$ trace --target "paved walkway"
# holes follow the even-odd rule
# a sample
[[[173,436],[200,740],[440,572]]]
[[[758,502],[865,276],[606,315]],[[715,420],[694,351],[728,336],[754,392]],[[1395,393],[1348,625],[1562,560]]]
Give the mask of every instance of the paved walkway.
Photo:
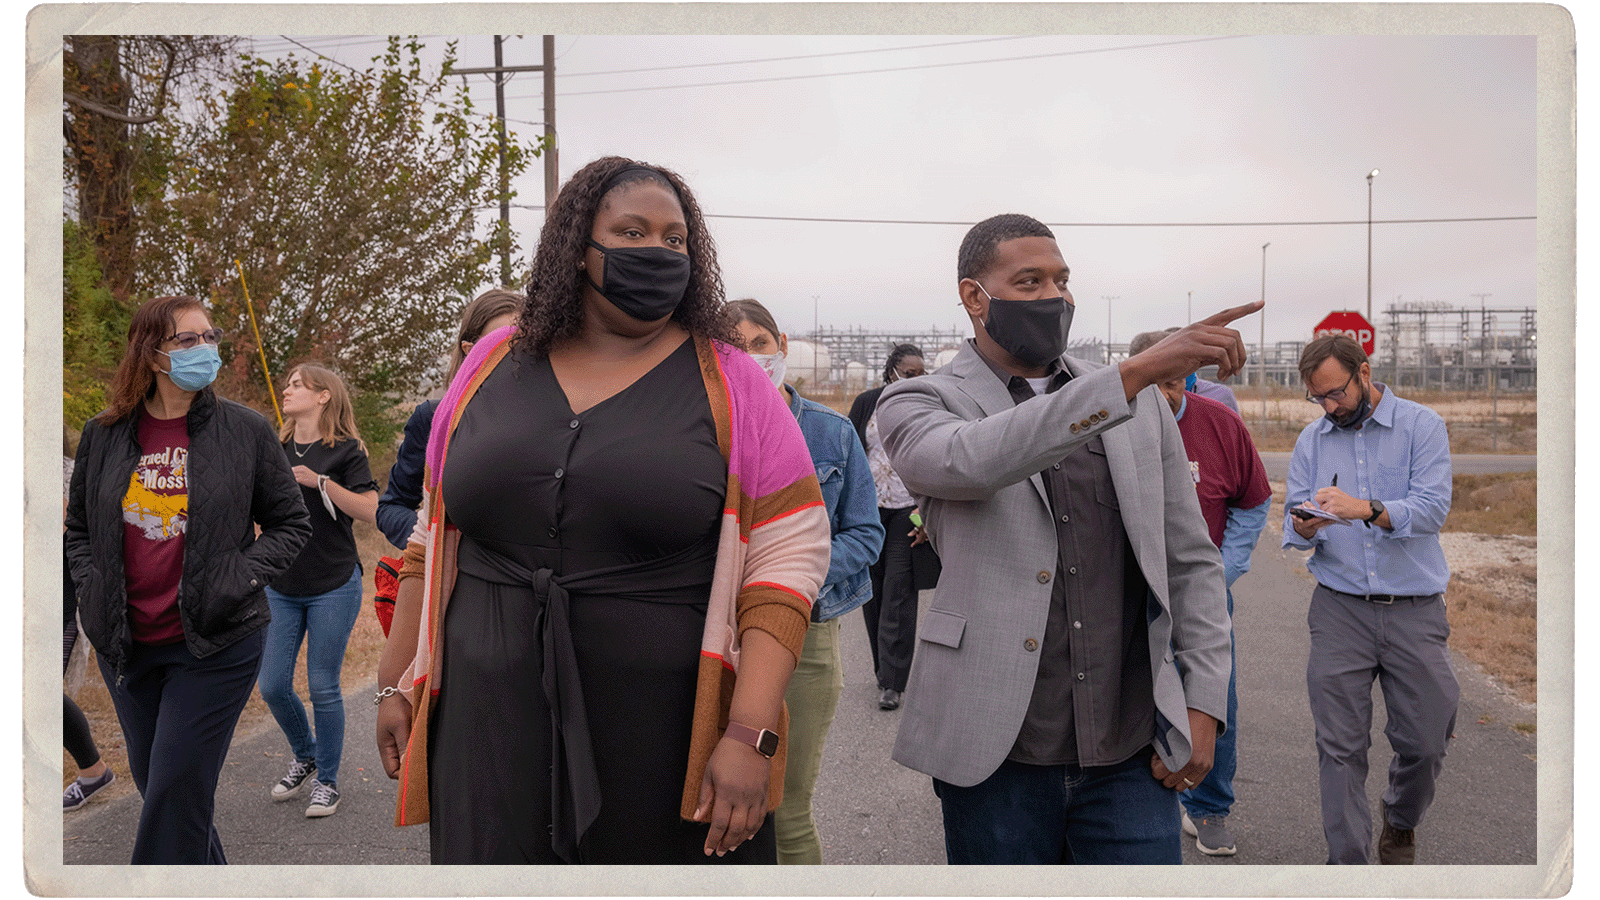
[[[1322,864],[1325,850],[1319,824],[1315,752],[1303,680],[1308,641],[1304,614],[1312,586],[1297,553],[1280,550],[1273,522],[1255,552],[1253,571],[1236,584],[1236,630],[1240,668],[1240,759],[1232,828],[1240,851],[1232,858],[1203,857],[1185,840],[1185,862],[1213,867]],[[350,691],[340,812],[330,818],[307,820],[300,802],[272,803],[267,791],[288,765],[286,745],[270,719],[263,730],[236,739],[219,788],[217,822],[232,864],[419,865],[428,863],[426,827],[392,828],[394,784],[383,775],[375,750],[371,684]],[[860,615],[852,613],[843,624],[846,679],[817,791],[816,814],[828,864],[941,865],[944,861],[938,807],[927,778],[889,760],[898,714],[878,710]],[[1535,711],[1501,693],[1474,666],[1457,657],[1462,696],[1457,728],[1434,806],[1418,835],[1419,864],[1530,866],[1536,862]],[[140,803],[136,794],[93,805],[65,819],[63,856],[70,879],[73,864],[122,864],[129,858]],[[1375,714],[1369,795],[1374,811],[1388,761],[1380,696]],[[950,893],[949,882],[912,880],[908,869],[880,891]],[[1306,880],[1323,876],[1303,873],[1290,879],[1249,882],[1272,893],[1304,893]],[[876,875],[859,874],[845,893],[866,893]],[[760,883],[734,882],[731,894],[771,891]],[[1437,888],[1447,894],[1478,894],[1476,882]],[[1114,879],[1085,890],[1119,892]],[[339,893],[338,883],[362,884],[334,875],[327,891]],[[658,880],[638,883],[646,894],[663,889]],[[1215,874],[1216,892],[1226,891],[1230,876]],[[412,892],[437,883],[422,873]],[[933,592],[924,592],[923,603],[937,602]],[[1213,893],[1188,881],[1193,893]],[[699,882],[709,891],[722,881]],[[424,892],[454,893],[448,886]],[[319,892],[303,886],[288,893]]]

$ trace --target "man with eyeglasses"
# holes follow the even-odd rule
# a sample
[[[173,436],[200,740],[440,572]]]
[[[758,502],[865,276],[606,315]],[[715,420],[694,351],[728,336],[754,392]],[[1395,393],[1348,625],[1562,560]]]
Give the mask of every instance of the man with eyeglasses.
[[[1317,581],[1307,616],[1312,639],[1306,679],[1317,742],[1323,824],[1330,864],[1368,864],[1372,825],[1365,786],[1371,733],[1372,683],[1375,677],[1382,687],[1388,719],[1385,731],[1394,754],[1380,805],[1379,864],[1414,864],[1414,832],[1431,804],[1455,720],[1459,691],[1446,641],[1449,632],[1443,595],[1449,574],[1438,536],[1452,501],[1451,463],[1446,425],[1438,414],[1373,381],[1363,348],[1347,335],[1327,335],[1307,343],[1298,365],[1308,396],[1326,415],[1303,429],[1290,459],[1282,546],[1313,550],[1306,566]],[[1338,519],[1295,514],[1297,506],[1320,510]]]

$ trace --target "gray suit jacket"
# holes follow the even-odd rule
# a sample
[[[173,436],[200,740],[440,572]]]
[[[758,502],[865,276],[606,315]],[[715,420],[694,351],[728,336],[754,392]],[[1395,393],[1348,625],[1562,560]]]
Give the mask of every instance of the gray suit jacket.
[[[1149,644],[1157,718],[1156,748],[1169,770],[1182,768],[1192,752],[1186,709],[1194,708],[1224,723],[1232,643],[1220,554],[1208,537],[1176,423],[1166,401],[1153,386],[1128,403],[1118,369],[1062,358],[1074,378],[1057,391],[1018,405],[969,342],[949,365],[931,375],[896,382],[886,389],[877,408],[881,436],[895,470],[918,501],[930,539],[943,561],[943,574],[931,608],[918,624],[918,639],[893,758],[907,766],[959,787],[977,784],[994,772],[1009,753],[1023,722],[1035,680],[1057,563],[1056,537],[1041,471],[1096,434],[1102,437],[1129,542],[1150,588]]]

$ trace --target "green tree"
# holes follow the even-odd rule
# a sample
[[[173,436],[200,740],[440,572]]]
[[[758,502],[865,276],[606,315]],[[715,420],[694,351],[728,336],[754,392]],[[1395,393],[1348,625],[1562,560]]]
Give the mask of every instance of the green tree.
[[[135,289],[136,275],[133,259],[137,222],[135,210],[141,198],[160,186],[160,152],[147,153],[148,127],[169,116],[193,90],[204,89],[229,58],[239,38],[228,36],[132,35],[74,35],[66,37],[63,50],[63,88],[64,162],[69,209],[74,209],[81,227],[96,250],[102,275],[118,303],[129,304]]]
[[[153,293],[188,293],[210,298],[214,320],[230,334],[220,386],[231,395],[266,407],[288,367],[304,359],[331,363],[349,383],[369,442],[393,436],[393,405],[438,379],[439,360],[463,303],[493,278],[490,260],[511,234],[478,226],[477,210],[498,203],[498,146],[492,118],[475,114],[464,85],[452,86],[444,74],[424,72],[419,42],[391,37],[387,50],[360,73],[301,61],[243,57],[221,94],[210,98],[201,114],[156,126],[170,159],[164,193],[141,208],[139,271]],[[542,148],[514,137],[508,141],[507,170],[514,178]],[[266,385],[240,278],[241,267],[271,374],[278,385]],[[445,68],[454,60],[454,44],[446,51]]]
[[[73,432],[81,431],[83,424],[106,406],[106,387],[119,361],[130,315],[129,308],[115,299],[102,271],[96,244],[74,220],[64,220],[63,374],[64,424]]]

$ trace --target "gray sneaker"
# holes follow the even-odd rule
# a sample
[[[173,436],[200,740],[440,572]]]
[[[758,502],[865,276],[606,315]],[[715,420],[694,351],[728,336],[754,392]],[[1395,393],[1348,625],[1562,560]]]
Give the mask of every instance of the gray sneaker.
[[[1182,814],[1182,826],[1185,833],[1195,837],[1197,849],[1203,854],[1213,856],[1230,856],[1236,854],[1236,846],[1226,826],[1226,817],[1217,816],[1194,819],[1184,810]]]
[[[339,802],[339,793],[333,784],[320,781],[315,781],[312,786],[310,802],[306,810],[305,815],[312,818],[329,816],[336,812]]]
[[[271,788],[271,798],[275,801],[286,801],[298,795],[304,787],[307,781],[316,771],[316,765],[314,760],[300,760],[296,759],[291,765],[287,774]]]
[[[83,807],[96,794],[115,780],[115,772],[109,768],[97,779],[84,779],[81,775],[64,789],[63,804],[64,812],[69,812]]]

